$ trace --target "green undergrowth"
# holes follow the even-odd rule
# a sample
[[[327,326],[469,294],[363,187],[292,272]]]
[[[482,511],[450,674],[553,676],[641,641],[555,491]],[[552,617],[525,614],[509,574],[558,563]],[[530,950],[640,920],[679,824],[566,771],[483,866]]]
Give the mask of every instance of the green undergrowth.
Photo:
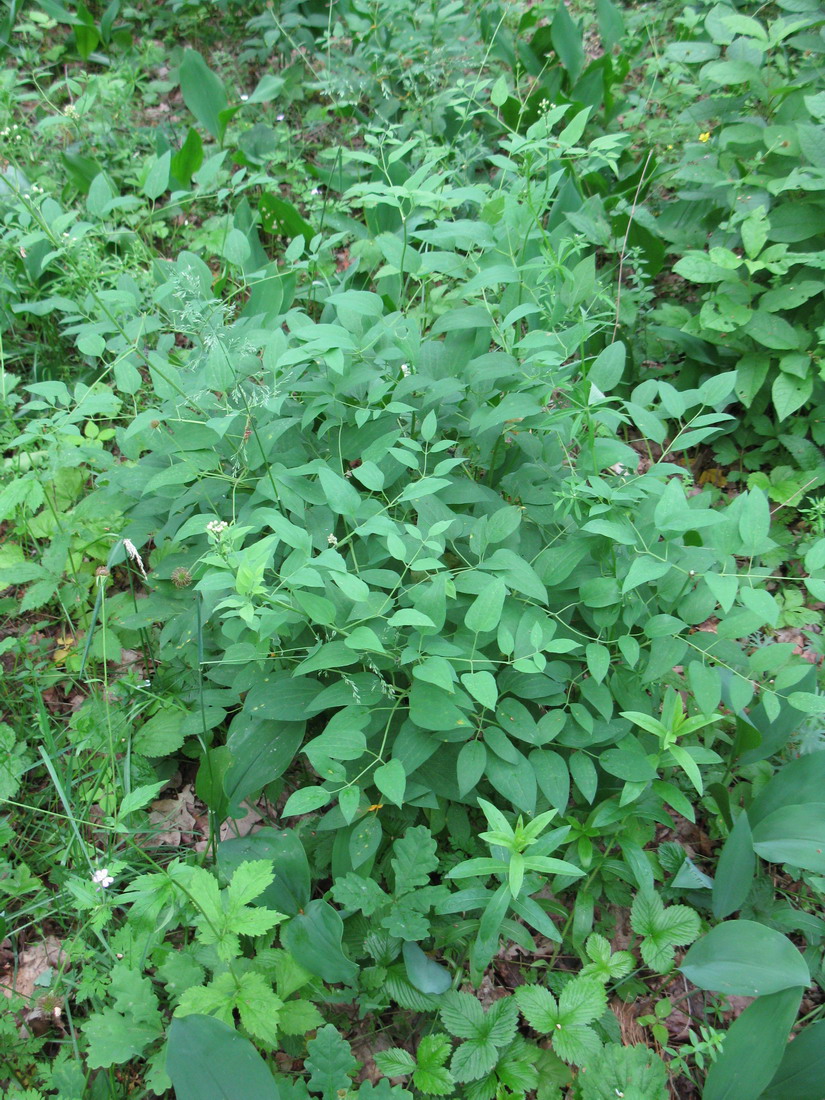
[[[821,1098],[825,836],[821,611],[825,595],[821,334],[822,16],[816,4],[651,6],[373,2],[71,6],[7,1],[0,11],[0,100],[10,119],[0,180],[0,440],[0,661],[0,980],[11,996],[1,1020],[0,1082],[10,1097],[335,1100],[658,1097]]]

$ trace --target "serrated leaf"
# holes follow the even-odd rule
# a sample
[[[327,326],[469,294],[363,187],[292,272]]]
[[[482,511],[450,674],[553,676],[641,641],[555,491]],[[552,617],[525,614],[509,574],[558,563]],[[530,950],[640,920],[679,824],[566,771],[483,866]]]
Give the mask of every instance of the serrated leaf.
[[[454,1079],[458,1082],[468,1082],[477,1080],[492,1071],[498,1059],[498,1051],[495,1045],[488,1039],[469,1039],[456,1049],[451,1060],[450,1071]]]
[[[468,1039],[484,1035],[484,1011],[478,999],[470,994],[454,991],[445,995],[440,1006],[440,1014],[443,1024],[451,1034],[458,1038]]]
[[[410,1053],[400,1048],[395,1047],[387,1050],[377,1051],[373,1056],[378,1069],[387,1077],[393,1077],[410,1075],[416,1067],[416,1061]]]
[[[261,895],[274,880],[275,873],[270,862],[263,860],[243,861],[234,871],[226,893],[228,905],[231,909],[248,904]]]
[[[563,1026],[554,1031],[552,1038],[553,1049],[564,1061],[579,1065],[595,1055],[601,1048],[601,1042],[593,1029],[585,1026]]]
[[[485,1024],[488,1038],[498,1047],[508,1046],[515,1036],[518,1020],[517,1006],[511,998],[503,998],[494,1002],[486,1012]]]
[[[604,986],[594,980],[577,978],[567,984],[560,994],[558,1005],[559,1021],[564,1028],[576,1025],[587,1025],[604,1012],[607,1002]]]
[[[308,1081],[309,1088],[327,1098],[337,1097],[338,1093],[348,1091],[358,1063],[351,1053],[350,1046],[333,1025],[328,1024],[318,1030],[315,1038],[308,1041],[307,1046],[308,1056],[304,1063],[311,1075]]]
[[[536,1031],[545,1034],[551,1033],[559,1021],[559,1009],[558,1004],[552,994],[543,987],[536,985],[518,986],[514,992],[514,996],[520,1010],[530,1026]]]

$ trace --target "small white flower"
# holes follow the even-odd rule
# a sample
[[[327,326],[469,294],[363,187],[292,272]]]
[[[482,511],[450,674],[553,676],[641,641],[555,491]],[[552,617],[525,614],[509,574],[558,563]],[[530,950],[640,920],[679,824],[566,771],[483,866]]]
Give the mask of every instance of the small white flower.
[[[112,885],[114,881],[114,877],[109,872],[108,868],[99,868],[92,873],[92,881],[96,886],[98,890],[102,890]]]
[[[227,529],[229,525],[226,521],[213,520],[208,522],[206,528],[207,532],[218,537]]]
[[[283,121],[285,117],[283,114],[280,114],[276,116],[276,121]]]
[[[336,536],[331,533],[328,537],[327,541],[330,546],[335,547],[338,545],[338,540]]]
[[[244,102],[248,100],[248,98],[249,98],[247,94],[241,94],[240,99]]]
[[[311,190],[310,194],[314,196],[318,196],[321,193],[319,188],[316,187]]]
[[[400,369],[404,377],[409,377],[411,373],[410,367],[407,363],[403,363],[400,365]]]

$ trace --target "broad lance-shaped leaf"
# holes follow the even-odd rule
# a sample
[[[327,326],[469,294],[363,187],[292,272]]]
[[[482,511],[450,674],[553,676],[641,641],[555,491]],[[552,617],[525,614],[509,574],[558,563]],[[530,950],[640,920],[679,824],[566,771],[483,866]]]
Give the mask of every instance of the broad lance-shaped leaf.
[[[811,802],[784,806],[763,818],[753,829],[753,846],[756,852],[765,859],[775,863],[785,863],[823,875],[825,871],[825,802]]]
[[[294,917],[285,928],[283,936],[284,945],[305,969],[331,983],[343,982],[352,985],[357,979],[358,969],[354,963],[344,955],[342,948],[343,922],[339,914],[326,902],[319,898],[308,903],[304,912]]]
[[[736,1020],[725,1035],[722,1052],[709,1069],[703,1093],[703,1100],[758,1100],[779,1067],[788,1048],[788,1035],[797,1015],[804,990],[800,988],[789,988],[755,999]],[[783,1100],[804,1100],[804,1093],[792,1091],[783,1094]]]
[[[227,99],[223,82],[209,69],[200,53],[189,48],[184,54],[179,71],[181,91],[185,103],[194,116],[217,141],[222,140],[226,124],[221,115],[227,108]]]
[[[450,972],[443,966],[428,957],[415,942],[408,942],[403,945],[403,954],[407,975],[412,985],[424,993],[441,994],[447,991],[452,983]]]
[[[266,1064],[250,1042],[228,1025],[211,1017],[193,1015],[173,1019],[169,1031],[166,1068],[173,1084],[177,1100],[203,1100],[207,1097],[220,1097],[224,1100],[279,1100],[278,1088]]]
[[[741,908],[749,892],[753,879],[756,862],[750,825],[747,813],[742,811],[724,845],[717,865],[712,894],[713,913],[718,920]]]
[[[760,1100],[784,1100],[792,1096],[796,1100],[816,1100],[825,1095],[825,1021],[819,1021],[803,1028],[790,1044],[786,1045],[779,1068],[767,1089],[761,1095]]]
[[[791,988],[807,988],[811,980],[807,964],[799,951],[789,939],[777,931],[752,921],[739,920],[720,923],[689,949],[680,968],[687,978],[700,988],[728,994],[759,997]]]

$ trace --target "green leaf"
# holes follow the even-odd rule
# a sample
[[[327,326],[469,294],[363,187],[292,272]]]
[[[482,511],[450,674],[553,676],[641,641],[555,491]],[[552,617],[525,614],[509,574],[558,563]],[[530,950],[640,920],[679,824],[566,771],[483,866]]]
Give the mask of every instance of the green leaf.
[[[349,853],[352,866],[356,868],[367,862],[377,851],[380,845],[383,833],[383,828],[380,820],[375,813],[367,813],[353,829],[349,839]]]
[[[396,1047],[385,1050],[375,1052],[374,1061],[379,1070],[388,1078],[411,1075],[416,1066],[416,1061],[411,1054],[405,1050]]]
[[[739,920],[720,923],[689,949],[680,968],[687,978],[700,988],[728,994],[759,997],[796,987],[808,988],[811,978],[805,961],[793,943],[779,932],[753,921]]]
[[[343,876],[336,879],[332,888],[332,895],[337,904],[344,910],[360,910],[367,917],[372,916],[377,910],[382,908],[389,902],[390,898],[375,880],[352,871]]]
[[[224,777],[223,788],[232,806],[238,804],[282,775],[294,760],[303,739],[304,724],[300,722],[285,722],[257,717],[246,708],[231,722],[227,744],[232,762]]]
[[[825,1095],[825,1021],[820,1020],[803,1028],[795,1037],[792,1043],[786,1044],[781,1062],[769,1086],[759,1094],[761,1100],[787,1100],[792,1097],[796,1100],[818,1100]]]
[[[169,1031],[166,1068],[174,1087],[177,1100],[203,1100],[207,1097],[220,1097],[224,1100],[279,1100],[278,1088],[266,1064],[250,1042],[225,1023],[214,1018],[200,1015],[173,1018]]]
[[[795,691],[789,694],[788,699],[789,704],[797,710],[805,714],[820,715],[825,714],[825,696],[821,695],[817,695],[809,692]]]
[[[170,166],[170,175],[178,182],[188,187],[192,177],[200,168],[203,163],[203,144],[199,133],[194,129],[190,127],[181,148],[172,156]]]
[[[429,830],[424,825],[406,829],[404,836],[393,842],[393,855],[391,862],[395,878],[395,891],[397,895],[412,891],[421,886],[429,885],[431,873],[438,869],[437,845]]]
[[[760,997],[745,1009],[725,1034],[723,1051],[711,1065],[704,1085],[703,1100],[755,1100],[764,1096],[764,1090],[769,1084],[787,1051],[793,1049],[794,1044],[788,1047],[788,1036],[798,1012],[803,993],[800,988],[790,988]],[[792,1091],[783,1094],[783,1100],[803,1100],[802,1095]]]
[[[599,982],[585,978],[576,978],[568,983],[561,992],[558,1003],[559,1021],[563,1027],[586,1025],[601,1016],[607,1006],[607,999],[604,986]]]
[[[775,377],[772,387],[772,400],[777,416],[780,421],[790,416],[804,405],[811,397],[813,390],[813,376],[801,378],[782,372]]]
[[[489,710],[494,710],[498,701],[498,691],[495,678],[490,672],[470,672],[461,675],[461,682],[471,696],[485,708]]]
[[[763,818],[753,829],[753,848],[763,858],[774,863],[786,863],[821,875],[825,873],[825,803],[818,802],[784,806]]]
[[[361,497],[357,490],[350,482],[324,466],[319,470],[318,477],[326,500],[331,510],[337,514],[352,518],[356,515],[361,501]]]
[[[400,807],[403,803],[407,779],[404,767],[399,760],[395,759],[377,767],[374,773],[374,781],[381,794]]]
[[[568,73],[571,83],[575,83],[584,65],[586,59],[582,39],[582,32],[571,17],[563,0],[556,9],[551,28],[551,38],[553,46],[562,64]]]
[[[516,531],[522,522],[522,513],[519,508],[508,506],[498,510],[491,515],[487,517],[487,540],[489,544],[495,544],[503,541]]]
[[[498,1052],[496,1047],[489,1039],[470,1039],[460,1045],[454,1052],[450,1066],[450,1071],[454,1079],[458,1082],[468,1082],[477,1080],[492,1071],[498,1059]]]
[[[609,669],[611,657],[610,650],[605,646],[599,643],[588,643],[585,650],[588,669],[591,675],[597,683],[601,683],[604,679]]]
[[[222,141],[226,123],[221,118],[221,113],[227,109],[227,97],[223,82],[209,69],[200,53],[191,49],[186,49],[179,70],[179,78],[182,95],[186,105],[198,121],[212,136],[218,142]]]
[[[492,577],[482,593],[476,597],[465,615],[465,625],[468,630],[479,633],[491,631],[497,628],[500,620],[507,589],[503,581],[496,577]]]
[[[233,993],[233,1006],[237,1009],[243,1028],[258,1040],[270,1047],[276,1046],[278,1042],[280,1011],[284,1004],[274,992],[271,985],[263,975],[255,972],[246,972],[237,979]]]
[[[144,807],[157,798],[161,790],[167,785],[167,781],[162,780],[154,783],[137,787],[124,797],[120,805],[118,813],[122,817]]]
[[[165,756],[174,752],[183,744],[184,736],[182,729],[185,712],[179,708],[165,707],[160,709],[142,725],[133,738],[132,749],[135,753],[151,757]]]
[[[552,1037],[553,1049],[564,1061],[579,1065],[591,1058],[601,1049],[601,1042],[593,1029],[585,1026],[569,1026],[555,1031]]]
[[[523,985],[517,987],[514,992],[514,996],[519,1009],[531,1028],[543,1034],[549,1034],[554,1030],[559,1020],[559,1009],[557,1001],[549,991],[543,987],[536,985]]]
[[[406,501],[419,500],[425,497],[433,495],[452,483],[447,479],[436,477],[424,477],[419,480],[408,483],[403,490],[398,499],[400,501]]]
[[[110,993],[115,1004],[91,1016],[82,1027],[89,1044],[88,1059],[92,1068],[103,1068],[127,1062],[143,1053],[148,1044],[159,1037],[162,1032],[162,1022],[156,997],[152,989],[151,981],[124,963],[117,963],[112,970]]]
[[[657,580],[669,573],[672,567],[670,563],[658,560],[646,555],[639,555],[634,558],[622,584],[622,595],[626,594],[642,584]]]
[[[459,793],[462,798],[475,789],[485,770],[487,759],[487,753],[485,745],[480,741],[469,741],[462,746],[457,759],[457,777]]]
[[[644,962],[652,969],[665,973],[672,967],[674,956],[674,947],[691,943],[698,935],[701,927],[698,915],[694,910],[682,905],[671,906],[666,909],[659,895],[650,891],[639,892],[634,900],[631,910],[631,925],[634,931],[643,937],[640,949]]]
[[[439,1010],[442,1022],[449,1032],[457,1038],[468,1039],[484,1037],[486,1033],[483,1007],[475,996],[468,993],[454,991],[445,994]]]
[[[327,804],[332,797],[331,792],[321,787],[308,787],[294,792],[287,800],[282,812],[282,816],[287,817],[309,813]]]
[[[336,910],[323,900],[316,899],[308,903],[304,913],[299,913],[284,927],[283,942],[285,947],[305,969],[331,983],[341,982],[351,985],[357,980],[358,969],[354,963],[345,956],[342,949],[343,931],[343,922]]]
[[[613,1100],[621,1096],[643,1100],[669,1100],[667,1068],[661,1058],[643,1044],[623,1046],[613,1042],[588,1057],[580,1070],[578,1079],[582,1086],[582,1100]]]
[[[756,862],[753,847],[753,839],[747,813],[743,811],[739,815],[733,828],[724,845],[717,864],[712,895],[713,916],[720,920],[742,907],[752,885]]]
[[[593,384],[604,394],[608,394],[620,381],[624,372],[626,356],[626,348],[624,342],[618,341],[609,345],[599,354],[591,366],[587,376],[589,381]]]
[[[591,758],[581,751],[576,751],[570,756],[568,764],[572,778],[582,795],[591,804],[595,796],[598,784],[598,778],[595,766]]]
[[[353,1056],[349,1045],[333,1025],[328,1024],[318,1030],[315,1038],[308,1041],[307,1046],[308,1056],[304,1064],[311,1074],[307,1084],[311,1090],[320,1093],[325,1100],[332,1100],[340,1094],[346,1094],[351,1087],[351,1080],[359,1064]]]
[[[416,1055],[417,1066],[413,1079],[416,1088],[427,1095],[447,1095],[453,1091],[454,1083],[452,1076],[444,1066],[450,1055],[452,1045],[448,1037],[442,1034],[432,1034],[422,1037]]]
[[[244,837],[231,837],[219,844],[217,855],[218,868],[223,879],[229,879],[237,868],[246,860],[266,861],[275,876],[273,881],[259,897],[258,904],[292,916],[306,907],[311,895],[309,863],[301,841],[293,830],[285,829],[264,828]]]
[[[155,158],[143,184],[143,192],[150,200],[155,201],[168,190],[169,184],[172,157],[171,150],[167,150],[164,154]]]
[[[505,76],[502,73],[493,84],[490,94],[490,99],[494,107],[501,107],[508,100],[509,93]]]
[[[796,331],[791,324],[776,314],[763,310],[755,310],[745,328],[746,333],[759,343],[773,350],[784,350],[795,349],[800,346],[800,338]]]
[[[415,942],[406,942],[402,950],[408,978],[413,986],[425,993],[442,994],[447,991],[452,983],[450,972],[443,966],[428,957]]]

